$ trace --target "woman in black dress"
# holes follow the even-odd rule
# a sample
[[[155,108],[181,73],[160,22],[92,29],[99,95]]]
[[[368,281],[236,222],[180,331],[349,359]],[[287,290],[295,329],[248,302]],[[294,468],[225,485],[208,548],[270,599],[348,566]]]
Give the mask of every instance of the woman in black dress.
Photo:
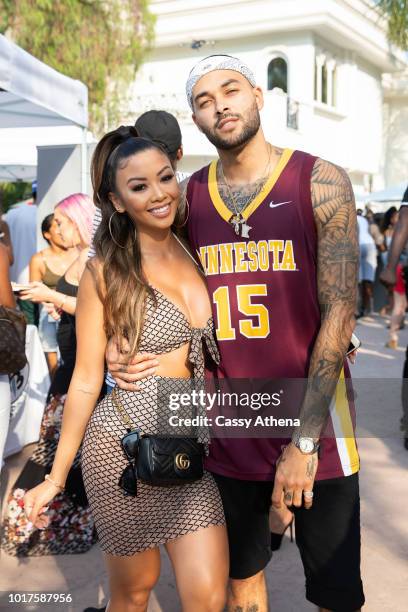
[[[79,282],[87,260],[87,252],[91,234],[94,206],[88,195],[74,194],[60,202],[55,209],[54,217],[65,244],[78,250],[78,257],[59,281],[55,291],[38,282],[22,294],[20,298],[38,302],[54,303],[54,316],[60,316],[57,338],[61,358],[49,391],[41,425],[39,442],[13,487],[7,501],[2,533],[2,549],[8,554],[18,556],[38,556],[52,554],[82,553],[88,550],[96,540],[93,517],[84,491],[80,465],[80,449],[76,456],[69,474],[66,491],[56,496],[49,506],[47,521],[38,521],[34,526],[28,521],[23,509],[23,499],[27,490],[43,480],[46,473],[50,471],[57,447],[66,396],[74,368],[76,351],[75,319],[76,299]]]

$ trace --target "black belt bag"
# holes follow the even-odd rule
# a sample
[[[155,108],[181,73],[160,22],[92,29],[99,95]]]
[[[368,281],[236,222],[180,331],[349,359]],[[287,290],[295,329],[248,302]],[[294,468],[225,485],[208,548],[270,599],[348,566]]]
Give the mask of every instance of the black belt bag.
[[[204,445],[195,438],[183,437],[162,437],[151,434],[140,435],[140,430],[135,427],[119,400],[116,386],[111,395],[112,402],[118,411],[127,430],[127,434],[121,439],[121,444],[129,463],[121,475],[119,485],[127,495],[137,496],[137,480],[153,486],[178,486],[195,482],[203,477],[204,470],[203,463],[205,452]]]
[[[138,454],[136,465],[137,477],[145,483],[156,486],[167,486],[189,484],[203,477],[203,467],[204,449],[203,445],[193,438],[163,438],[148,434],[140,437]]]

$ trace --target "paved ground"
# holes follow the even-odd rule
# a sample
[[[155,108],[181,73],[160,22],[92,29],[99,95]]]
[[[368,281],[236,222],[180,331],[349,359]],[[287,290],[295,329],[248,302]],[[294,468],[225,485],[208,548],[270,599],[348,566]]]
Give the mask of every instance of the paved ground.
[[[399,396],[401,370],[404,354],[403,348],[396,351],[384,348],[386,337],[383,318],[371,317],[359,323],[356,331],[364,343],[353,371],[357,395],[358,417],[360,434],[359,445],[362,462],[361,474],[363,571],[367,603],[365,609],[369,612],[408,612],[408,526],[407,519],[408,497],[408,452],[403,448],[399,428],[400,409]],[[83,555],[19,559],[2,555],[0,559],[0,610],[39,610],[80,612],[87,606],[105,603],[108,595],[107,582],[99,549],[96,545],[91,551]],[[296,546],[285,539],[281,548],[268,566],[267,575],[272,611],[277,612],[306,612],[315,608],[304,600],[304,577]],[[60,591],[73,593],[74,602],[72,606],[12,606],[8,604],[8,592],[18,591]],[[176,612],[180,610],[171,569],[164,553],[161,580],[152,596],[149,612]],[[16,477],[30,451],[28,447],[23,452],[7,460],[2,476],[1,499]],[[408,344],[408,329],[400,333],[401,346]]]

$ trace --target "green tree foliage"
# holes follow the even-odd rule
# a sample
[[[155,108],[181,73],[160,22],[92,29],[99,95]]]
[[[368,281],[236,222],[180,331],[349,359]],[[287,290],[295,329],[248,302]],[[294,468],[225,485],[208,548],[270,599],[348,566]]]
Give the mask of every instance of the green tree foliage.
[[[390,41],[405,50],[408,50],[408,0],[378,0],[378,6],[388,19],[388,36]]]
[[[146,51],[152,46],[155,19],[148,9],[148,0],[0,0],[0,33],[5,33],[23,48],[36,57],[64,74],[84,82],[89,88],[89,109],[92,129],[99,132],[115,125],[128,84],[132,81]]]
[[[0,215],[8,210],[10,206],[16,203],[31,197],[31,186],[29,183],[21,182],[22,181],[14,183],[0,183]]]

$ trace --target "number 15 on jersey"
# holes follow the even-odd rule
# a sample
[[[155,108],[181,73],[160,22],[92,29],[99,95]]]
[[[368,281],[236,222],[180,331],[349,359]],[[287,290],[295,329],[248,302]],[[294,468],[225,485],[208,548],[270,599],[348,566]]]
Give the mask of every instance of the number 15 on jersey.
[[[238,311],[245,316],[239,320],[239,333],[248,338],[265,338],[270,334],[269,313],[267,308],[264,304],[256,303],[256,298],[267,296],[267,288],[266,284],[255,284],[253,285],[239,285],[235,287],[237,299]],[[220,286],[213,294],[213,302],[216,304],[218,325],[216,331],[218,341],[235,340],[237,331],[232,325],[231,317],[230,298],[230,292],[234,290],[227,286]]]

